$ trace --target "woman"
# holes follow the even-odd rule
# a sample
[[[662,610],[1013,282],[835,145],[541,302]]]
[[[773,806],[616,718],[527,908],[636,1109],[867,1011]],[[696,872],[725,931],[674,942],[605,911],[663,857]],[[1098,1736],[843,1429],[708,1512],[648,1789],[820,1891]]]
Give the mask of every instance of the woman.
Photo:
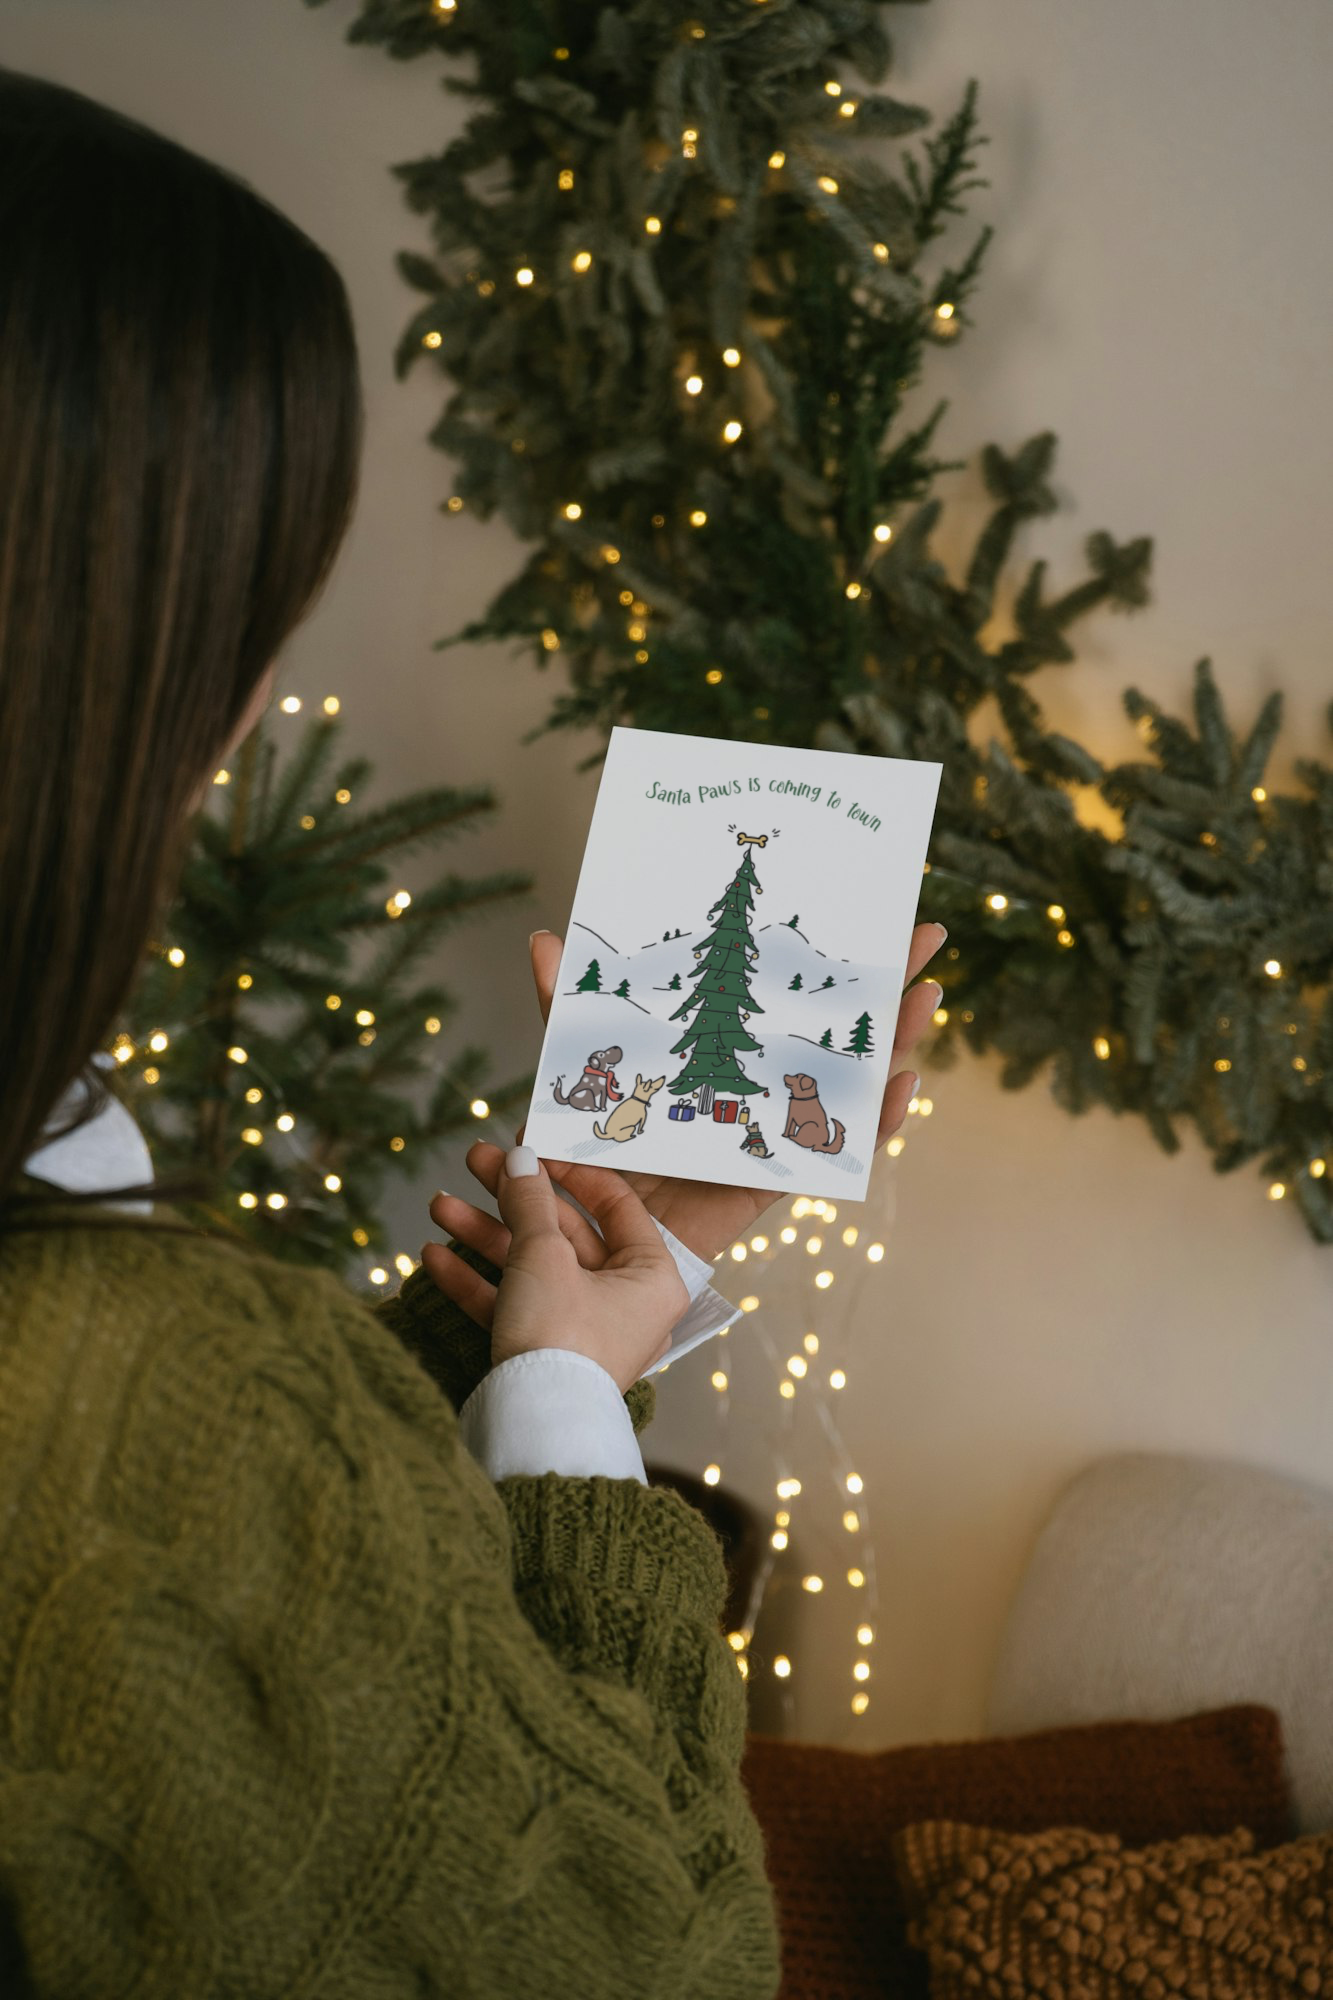
[[[499,1204],[500,1223],[454,1197],[433,1206],[456,1236],[373,1311],[336,1281],[190,1229],[170,1206],[192,1183],[153,1184],[142,1142],[93,1065],[173,893],[193,806],[271,695],[273,660],[325,582],[355,501],[363,416],[351,314],[340,275],[315,245],[236,178],[76,93],[0,71],[0,1017],[5,1055],[0,1143],[0,1881],[10,1919],[9,1991],[52,1996],[467,1996],[769,1998],[778,1988],[778,1938],[759,1831],[739,1782],[746,1693],[719,1625],[727,1585],[718,1537],[676,1492],[647,1487],[633,1440],[653,1414],[652,1366],[706,1264],[768,1205],[762,1194],[541,1165],[527,1148],[473,1147],[468,1163]],[[598,1414],[559,1460],[541,1417],[585,1404]],[[459,1411],[490,1398],[489,1462],[464,1448]],[[937,1000],[931,985],[904,1000],[897,1047],[911,1048]],[[540,933],[533,952],[540,1001],[547,1007],[560,941]],[[889,1085],[881,1138],[902,1120],[913,1078]],[[919,929],[910,978],[941,941]],[[595,1220],[555,1197],[553,1171]]]

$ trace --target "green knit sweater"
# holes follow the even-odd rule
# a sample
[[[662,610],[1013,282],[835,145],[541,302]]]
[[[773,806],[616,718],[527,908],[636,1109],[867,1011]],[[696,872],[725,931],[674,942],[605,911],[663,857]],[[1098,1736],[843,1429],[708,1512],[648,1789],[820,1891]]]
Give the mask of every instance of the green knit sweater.
[[[456,1410],[489,1368],[489,1339],[419,1272],[372,1310],[329,1275],[148,1224],[0,1234],[0,1886],[39,2000],[446,2000],[772,2000],[780,1983],[777,1920],[759,1828],[740,1783],[746,1691],[720,1625],[727,1582],[719,1537],[676,1492],[606,1477],[488,1477],[459,1441]],[[637,1432],[653,1415],[655,1385],[641,1380],[625,1397]]]

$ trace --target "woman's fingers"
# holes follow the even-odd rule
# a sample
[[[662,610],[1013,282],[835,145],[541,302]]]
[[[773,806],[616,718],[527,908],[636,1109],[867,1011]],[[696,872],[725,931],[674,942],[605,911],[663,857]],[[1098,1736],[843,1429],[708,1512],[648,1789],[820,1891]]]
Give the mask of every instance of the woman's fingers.
[[[446,1233],[487,1258],[503,1270],[511,1240],[510,1232],[503,1224],[463,1198],[440,1191],[433,1198],[429,1205],[429,1212],[433,1221]]]
[[[599,1269],[606,1259],[606,1246],[599,1234],[568,1201],[557,1200],[559,1227],[571,1244],[581,1267],[591,1270]],[[466,1162],[469,1169],[494,1198],[497,1191],[505,1150],[489,1142],[478,1141],[467,1151]],[[554,1182],[561,1182],[567,1169],[560,1163],[547,1161],[546,1170]],[[462,1233],[452,1222],[446,1224],[436,1215],[433,1202],[430,1212],[441,1225],[460,1237]],[[479,1244],[472,1244],[500,1264],[502,1259]],[[523,1127],[519,1129],[515,1143],[521,1143]],[[504,1250],[508,1251],[508,1232],[505,1232]]]
[[[932,922],[918,925],[914,928],[905,975],[905,986],[910,984],[929,961],[943,946],[947,938],[947,930],[940,924]]]
[[[547,930],[534,932],[530,940],[531,962],[543,1023],[549,1018],[563,947],[563,940],[556,934]]]
[[[480,1326],[489,1331],[492,1324],[497,1290],[446,1245],[431,1242],[424,1245],[421,1254],[422,1262],[435,1285]]]

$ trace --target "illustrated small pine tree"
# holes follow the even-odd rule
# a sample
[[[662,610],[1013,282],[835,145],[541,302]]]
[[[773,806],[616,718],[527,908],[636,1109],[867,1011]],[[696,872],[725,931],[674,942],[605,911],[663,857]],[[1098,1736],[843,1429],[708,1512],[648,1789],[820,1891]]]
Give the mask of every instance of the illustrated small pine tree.
[[[600,966],[598,961],[594,958],[590,962],[582,977],[577,983],[576,992],[602,992]]]
[[[176,894],[108,1047],[118,1062],[117,1089],[146,1134],[158,1178],[189,1171],[213,1182],[213,1194],[181,1211],[199,1226],[249,1239],[284,1261],[327,1266],[345,1277],[388,1243],[376,1209],[388,1175],[424,1175],[432,1145],[476,1124],[471,1105],[482,1098],[496,1115],[528,1103],[532,1075],[491,1085],[486,1051],[470,1045],[443,1061],[439,1036],[456,1003],[440,985],[413,985],[413,970],[452,925],[527,893],[532,879],[510,871],[471,879],[449,874],[424,889],[390,892],[389,862],[399,853],[473,829],[497,804],[490,790],[432,787],[368,809],[352,804],[370,781],[371,764],[357,756],[328,773],[344,725],[329,718],[311,720],[280,766],[273,735],[293,725],[273,716],[240,746],[226,787],[214,785],[195,821]]]
[[[684,1067],[667,1086],[674,1095],[687,1095],[709,1084],[715,1093],[747,1095],[764,1089],[745,1075],[737,1060],[738,1051],[760,1051],[761,1046],[741,1023],[741,1013],[765,1012],[751,996],[749,988],[754,947],[750,925],[754,893],[759,890],[749,846],[734,876],[707,914],[716,921],[713,929],[696,950],[695,988],[669,1019],[695,1017],[670,1053],[689,1053]]]
[[[793,976],[788,989],[792,991],[802,990],[802,980],[799,972]]]
[[[871,1020],[868,1012],[863,1011],[855,1023],[849,1040],[844,1051],[860,1057],[873,1051],[871,1028]]]
[[[834,985],[834,980],[832,975],[827,975],[819,990],[824,990]]]
[[[629,984],[627,976],[615,990],[616,997],[629,998]]]
[[[787,926],[796,929],[798,925],[799,913],[795,913],[787,922]]]
[[[828,1049],[832,1049],[833,1043],[831,1027],[826,1029],[820,1039],[819,1046]]]
[[[679,973],[674,973],[668,984],[668,989],[673,991],[681,989],[681,979]]]

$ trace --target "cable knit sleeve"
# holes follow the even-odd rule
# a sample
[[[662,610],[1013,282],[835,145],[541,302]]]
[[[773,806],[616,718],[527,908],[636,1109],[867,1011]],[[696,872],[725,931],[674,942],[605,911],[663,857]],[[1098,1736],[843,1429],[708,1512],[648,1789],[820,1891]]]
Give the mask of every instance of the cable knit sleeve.
[[[605,1477],[490,1479],[461,1444],[455,1412],[380,1323],[333,1277],[184,1241],[138,1245],[72,1229],[62,1242],[0,1244],[0,1693],[0,1903],[8,1902],[37,1999],[245,2000],[366,2000],[774,2000],[780,1982],[777,1919],[759,1828],[740,1783],[746,1691],[719,1625],[727,1585],[720,1541],[676,1492]]]

